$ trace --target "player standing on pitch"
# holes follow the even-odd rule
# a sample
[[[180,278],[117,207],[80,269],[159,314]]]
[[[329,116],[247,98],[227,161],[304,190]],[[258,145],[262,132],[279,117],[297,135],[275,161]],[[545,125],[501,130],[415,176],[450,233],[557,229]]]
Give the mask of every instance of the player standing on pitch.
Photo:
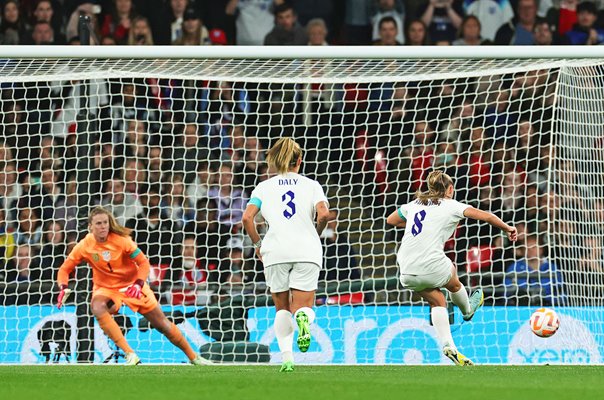
[[[150,288],[145,282],[148,276],[150,267],[149,261],[130,237],[131,230],[118,224],[112,214],[102,207],[96,207],[91,212],[88,220],[90,233],[76,245],[59,269],[57,281],[61,290],[57,302],[57,308],[61,308],[71,291],[67,286],[70,274],[85,260],[92,269],[93,291],[91,305],[91,309],[104,333],[126,354],[126,365],[136,365],[140,363],[140,359],[129,345],[119,327],[111,315],[117,313],[124,302],[132,311],[141,313],[153,326],[186,354],[192,364],[199,365],[209,363],[193,350],[179,329],[167,319]]]
[[[294,331],[293,312],[298,328],[297,345],[302,352],[307,352],[311,341],[310,326],[316,317],[312,308],[323,256],[320,234],[327,225],[329,212],[327,199],[319,183],[298,174],[302,160],[302,149],[292,138],[280,138],[267,153],[267,161],[271,170],[277,172],[277,175],[259,184],[251,194],[251,198],[243,215],[243,224],[254,245],[257,256],[263,261],[266,281],[270,288],[276,311],[274,329],[283,360],[281,372],[290,372],[294,370],[292,347]],[[270,227],[262,241],[259,235],[254,220],[259,211]]]
[[[465,217],[484,221],[504,231],[512,242],[518,238],[516,228],[508,225],[495,215],[453,200],[454,187],[452,179],[446,174],[439,170],[430,172],[427,179],[428,192],[416,192],[416,200],[402,206],[387,217],[387,224],[406,229],[397,257],[402,285],[416,292],[430,305],[432,321],[438,337],[443,347],[443,353],[457,365],[473,365],[471,360],[459,353],[452,338],[445,298],[440,288],[444,287],[449,291],[452,301],[461,309],[464,321],[469,321],[479,307],[483,305],[484,297],[481,289],[476,290],[469,299],[465,288],[458,278],[455,267],[450,259],[444,254],[444,244],[452,235],[459,221]]]

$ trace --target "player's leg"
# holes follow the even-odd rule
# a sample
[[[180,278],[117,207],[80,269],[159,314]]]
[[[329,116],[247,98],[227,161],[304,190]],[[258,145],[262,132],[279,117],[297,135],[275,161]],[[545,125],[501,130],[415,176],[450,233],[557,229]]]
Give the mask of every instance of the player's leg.
[[[126,365],[135,365],[141,362],[139,359],[127,342],[120,328],[111,315],[119,310],[121,304],[118,299],[115,301],[106,294],[98,294],[98,290],[93,296],[91,303],[91,310],[98,322],[100,327],[103,331],[126,355]]]
[[[460,353],[458,351],[452,337],[450,328],[448,312],[446,306],[446,300],[443,293],[438,288],[427,288],[417,292],[423,299],[427,301],[431,308],[431,314],[432,322],[443,349],[443,353],[457,365],[472,365],[472,362]]]
[[[269,286],[276,310],[274,325],[274,331],[282,357],[282,361],[281,372],[292,372],[294,369],[292,345],[293,347],[294,324],[290,307],[289,274],[292,268],[292,264],[277,264],[265,268],[265,274],[267,285]]]
[[[294,368],[292,346],[293,348],[294,324],[290,310],[290,293],[289,290],[284,292],[272,293],[273,301],[275,305],[276,311],[274,323],[274,330],[282,357],[282,363],[281,372],[292,372]]]
[[[473,316],[477,309],[481,307],[484,301],[484,295],[481,289],[475,290],[471,297],[469,297],[465,288],[458,278],[454,265],[452,268],[452,274],[450,280],[444,287],[450,292],[453,303],[457,305],[462,312],[464,320],[469,321]]]
[[[290,285],[292,296],[291,310],[294,314],[294,317],[298,326],[298,337],[297,342],[299,349],[303,352],[307,351],[311,342],[311,336],[310,327],[315,319],[315,313],[312,307],[315,302],[315,292],[317,288],[320,269],[316,264],[308,263],[295,263],[292,271],[290,275]]]
[[[159,306],[157,306],[150,311],[141,314],[150,322],[153,327],[169,339],[171,343],[175,345],[185,353],[191,363],[197,365],[207,364],[210,362],[201,358],[201,356],[194,351],[182,333],[176,325],[167,319],[167,318]]]

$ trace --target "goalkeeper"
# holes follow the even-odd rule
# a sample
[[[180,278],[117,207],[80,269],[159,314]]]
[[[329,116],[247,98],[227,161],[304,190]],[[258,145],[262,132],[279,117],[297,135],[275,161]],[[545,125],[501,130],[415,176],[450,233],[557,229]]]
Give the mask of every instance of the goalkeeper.
[[[208,362],[194,351],[178,328],[166,318],[149,286],[145,284],[150,268],[149,261],[130,237],[131,230],[118,224],[112,214],[102,207],[95,207],[88,218],[90,233],[76,245],[60,268],[58,274],[57,282],[61,289],[56,306],[61,309],[71,291],[68,287],[69,276],[82,261],[86,261],[93,271],[93,290],[91,309],[104,333],[126,354],[126,365],[136,365],[140,363],[140,359],[129,345],[116,322],[111,315],[117,313],[123,303],[135,312],[139,312],[160,332],[185,353],[192,364],[199,366]]]

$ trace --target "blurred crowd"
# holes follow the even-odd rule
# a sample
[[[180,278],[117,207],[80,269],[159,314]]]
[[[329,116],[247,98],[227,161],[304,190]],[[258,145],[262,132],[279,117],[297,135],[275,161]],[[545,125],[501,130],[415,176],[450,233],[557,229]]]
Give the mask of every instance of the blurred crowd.
[[[23,44],[79,44],[78,19],[81,14],[90,16],[93,35],[91,43],[106,45],[367,45],[474,45],[489,44],[512,45],[549,45],[554,44],[587,45],[601,44],[604,40],[604,17],[600,0],[589,1],[567,0],[250,0],[101,0],[88,1],[67,0],[6,0],[1,3],[0,44],[12,45]]]
[[[579,178],[551,176],[552,161],[559,150],[552,145],[553,109],[558,69],[475,78],[379,84],[260,84],[178,79],[95,79],[87,82],[87,114],[95,130],[93,166],[86,175],[92,202],[113,211],[119,222],[133,229],[133,237],[152,262],[150,281],[165,304],[207,304],[219,302],[226,293],[266,293],[261,266],[242,232],[241,217],[252,189],[269,175],[264,157],[274,138],[291,134],[305,150],[302,172],[321,182],[337,205],[339,196],[352,198],[349,207],[367,209],[373,221],[382,221],[388,210],[412,199],[429,170],[443,168],[456,180],[456,198],[497,214],[519,228],[519,242],[513,247],[484,223],[461,225],[445,249],[461,271],[478,274],[493,272],[478,283],[493,287],[492,296],[502,304],[555,303],[566,299],[565,272],[578,268],[589,276],[604,272],[602,235],[578,239],[580,226],[560,216],[561,210],[589,208],[604,215],[604,200],[581,204],[579,194],[564,198],[557,191],[556,182],[573,183]],[[0,32],[3,43],[78,44],[72,23],[81,12],[91,15],[96,35],[92,40],[105,44],[384,44],[543,44],[580,42],[580,31],[589,45],[599,36],[599,12],[593,3],[517,1],[414,2],[388,1],[196,1],[121,1],[78,4],[72,1],[9,1],[4,2]],[[78,81],[13,83],[1,85],[0,164],[0,282],[53,282],[57,270],[81,233],[78,229],[78,113],[82,103],[83,83]],[[359,267],[358,240],[339,230],[336,211],[323,237],[326,255],[322,283],[334,283],[375,277],[372,264]],[[368,301],[367,295],[352,290],[337,298],[320,301],[360,303]],[[400,239],[400,233],[386,232],[385,240]],[[556,168],[567,173],[576,169],[569,164]],[[381,232],[385,227],[376,222],[371,229]]]

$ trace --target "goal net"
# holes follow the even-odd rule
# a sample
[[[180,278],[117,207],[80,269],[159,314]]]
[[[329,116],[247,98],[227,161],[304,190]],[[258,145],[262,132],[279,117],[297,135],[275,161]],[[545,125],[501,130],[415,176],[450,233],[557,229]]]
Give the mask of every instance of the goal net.
[[[519,229],[519,240],[513,244],[489,224],[463,220],[445,247],[467,289],[483,288],[486,304],[470,323],[463,324],[459,310],[450,308],[453,336],[459,348],[476,363],[601,363],[604,349],[604,60],[480,58],[469,59],[405,58],[402,50],[382,59],[308,57],[241,59],[205,54],[197,58],[165,58],[135,49],[140,58],[50,57],[16,57],[0,60],[1,117],[0,170],[0,363],[91,362],[123,362],[123,358],[93,320],[89,306],[91,290],[89,267],[81,265],[69,283],[75,294],[60,311],[56,307],[56,272],[74,245],[87,231],[87,212],[97,204],[112,210],[119,222],[133,229],[133,237],[153,265],[148,281],[166,314],[180,327],[191,344],[205,356],[218,362],[280,362],[280,356],[272,327],[275,314],[261,265],[241,227],[241,217],[252,189],[270,175],[265,160],[266,150],[281,136],[292,136],[304,150],[301,173],[319,181],[330,200],[331,220],[322,236],[325,254],[316,301],[313,341],[308,353],[295,352],[296,363],[397,364],[446,363],[430,322],[428,305],[399,285],[395,254],[403,233],[384,224],[387,215],[413,198],[431,169],[444,169],[455,181],[455,199],[494,213]],[[145,363],[182,363],[187,358],[139,315],[124,307],[115,316],[130,344]],[[531,333],[528,322],[531,313],[542,305],[557,310],[562,324],[555,336],[542,340]]]

